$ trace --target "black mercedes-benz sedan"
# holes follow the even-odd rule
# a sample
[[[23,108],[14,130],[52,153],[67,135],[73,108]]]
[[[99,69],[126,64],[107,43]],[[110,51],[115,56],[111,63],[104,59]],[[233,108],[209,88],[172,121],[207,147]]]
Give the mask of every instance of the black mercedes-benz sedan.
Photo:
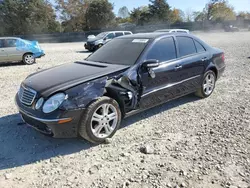
[[[93,143],[102,143],[105,139],[113,136],[119,127],[122,119],[136,113],[188,94],[193,93],[202,98],[209,97],[214,90],[216,82],[223,72],[225,68],[224,55],[223,51],[210,46],[196,37],[189,34],[167,33],[147,33],[124,36],[113,40],[82,61],[62,65],[30,75],[22,83],[20,89],[15,98],[17,106],[24,121],[36,129],[45,134],[59,138],[72,137],[80,136]]]

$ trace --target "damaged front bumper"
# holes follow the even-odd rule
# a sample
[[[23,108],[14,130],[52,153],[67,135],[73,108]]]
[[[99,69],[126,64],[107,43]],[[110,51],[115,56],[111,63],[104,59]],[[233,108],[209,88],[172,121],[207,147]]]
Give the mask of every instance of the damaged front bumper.
[[[20,102],[18,95],[16,95],[15,101],[21,116],[24,122],[38,131],[44,134],[57,138],[73,138],[78,136],[78,127],[81,117],[81,116],[84,111],[84,109],[82,109],[66,111],[59,110],[50,115],[42,114],[43,113],[34,112],[35,110],[24,105]]]
[[[90,50],[88,51],[93,51],[95,47],[95,44],[93,43],[85,43],[84,45],[85,49]]]

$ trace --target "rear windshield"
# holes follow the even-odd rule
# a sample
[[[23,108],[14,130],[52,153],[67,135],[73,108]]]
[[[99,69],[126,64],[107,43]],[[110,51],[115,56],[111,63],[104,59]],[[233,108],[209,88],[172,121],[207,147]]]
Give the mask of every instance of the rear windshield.
[[[121,39],[117,38],[109,42],[102,47],[94,53],[89,57],[86,60],[105,63],[114,64],[127,65],[131,65],[135,64],[140,55],[143,51],[149,41],[149,39]]]

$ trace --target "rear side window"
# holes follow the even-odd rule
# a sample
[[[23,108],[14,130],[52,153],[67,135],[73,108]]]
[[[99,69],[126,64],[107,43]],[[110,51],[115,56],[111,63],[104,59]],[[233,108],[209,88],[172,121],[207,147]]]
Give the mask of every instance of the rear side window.
[[[131,33],[129,32],[125,32],[125,35],[131,35]]]
[[[196,53],[196,49],[193,39],[188,37],[176,37],[177,39],[180,55],[181,57],[189,55],[194,54]]]
[[[4,40],[1,39],[0,42],[0,48],[4,48]]]
[[[123,36],[123,32],[117,32],[116,34],[115,32],[115,37]]]
[[[16,39],[7,39],[6,42],[6,47],[16,47]]]
[[[161,62],[168,61],[174,59],[176,59],[176,50],[174,41],[172,37],[168,37],[170,38],[166,38],[162,39],[154,44],[154,45],[150,50],[148,53],[147,58],[148,59],[155,59],[160,61]]]
[[[196,48],[198,53],[201,53],[207,51],[205,49],[198,41],[194,40]]]

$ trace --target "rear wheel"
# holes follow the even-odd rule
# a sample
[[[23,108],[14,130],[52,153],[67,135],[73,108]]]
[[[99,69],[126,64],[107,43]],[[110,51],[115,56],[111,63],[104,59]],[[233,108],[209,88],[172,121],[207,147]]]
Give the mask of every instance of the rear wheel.
[[[202,84],[200,89],[198,89],[198,91],[196,93],[197,96],[202,98],[206,98],[210,96],[213,92],[215,87],[216,80],[216,76],[214,72],[215,71],[210,70],[206,72],[203,78]]]
[[[35,56],[34,58],[33,54],[29,53],[27,55],[26,53],[23,57],[23,62],[28,65],[31,65],[35,63]]]
[[[114,100],[108,97],[101,97],[101,98],[90,105],[86,110],[79,127],[79,132],[80,136],[89,141],[93,143],[100,143],[104,142],[106,138],[109,138],[113,136],[119,127],[120,126],[121,118],[121,112],[119,106],[119,104]]]

